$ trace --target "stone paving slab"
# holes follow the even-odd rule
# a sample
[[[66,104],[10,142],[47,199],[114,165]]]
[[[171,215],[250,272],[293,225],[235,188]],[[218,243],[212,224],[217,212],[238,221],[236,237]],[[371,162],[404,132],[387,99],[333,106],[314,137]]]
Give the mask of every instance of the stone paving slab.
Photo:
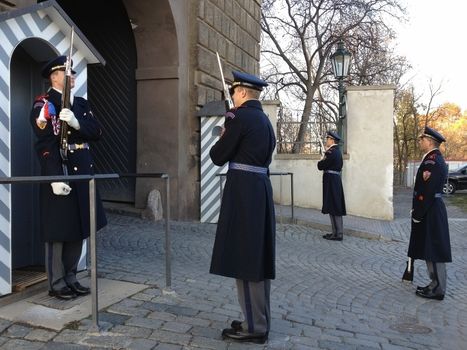
[[[171,222],[172,263],[172,281],[170,290],[165,286],[164,223],[155,223],[124,215],[110,214],[108,226],[98,233],[98,271],[102,278],[132,283],[136,281],[144,286],[139,291],[124,297],[105,307],[100,313],[100,332],[91,331],[91,321],[89,317],[60,329],[52,329],[49,324],[39,327],[6,319],[0,309],[0,349],[254,349],[308,349],[399,350],[403,349],[438,350],[465,350],[467,342],[467,296],[466,285],[467,247],[466,216],[449,217],[453,252],[453,263],[448,264],[448,290],[444,301],[432,301],[419,298],[414,293],[416,285],[425,285],[428,280],[424,263],[416,261],[414,283],[402,282],[401,278],[405,265],[408,241],[407,218],[399,217],[390,223],[390,239],[366,239],[350,234],[341,242],[326,241],[320,236],[328,231],[307,225],[279,224],[277,228],[277,277],[271,285],[272,328],[266,345],[245,344],[223,341],[220,335],[222,329],[241,316],[233,280],[208,273],[216,225],[193,222]]]
[[[83,296],[71,301],[72,307],[66,308],[63,307],[63,301],[58,301],[56,308],[53,303],[47,302],[47,292],[44,291],[36,295],[0,308],[0,318],[17,323],[25,323],[32,326],[48,328],[54,330],[62,330],[69,322],[78,321],[91,315],[92,306],[91,301],[91,295]],[[98,296],[98,304],[100,308],[105,308],[113,304],[148,287],[147,286],[121,281],[105,279],[99,279],[98,282],[99,291]],[[20,334],[19,337],[27,337],[29,331],[24,334]],[[82,283],[89,286],[89,281],[83,282]],[[9,331],[13,328],[10,325]]]

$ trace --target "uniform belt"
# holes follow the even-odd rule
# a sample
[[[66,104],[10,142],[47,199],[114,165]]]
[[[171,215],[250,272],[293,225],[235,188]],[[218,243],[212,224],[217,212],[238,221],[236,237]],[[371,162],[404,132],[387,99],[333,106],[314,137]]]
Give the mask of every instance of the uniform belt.
[[[250,172],[265,174],[267,174],[268,170],[268,168],[250,165],[240,163],[230,162],[229,165],[229,169],[240,170]]]
[[[434,196],[434,198],[442,198],[442,193],[435,193]],[[418,193],[414,191],[413,197],[414,195],[414,198],[417,194]]]
[[[340,175],[340,172],[339,171],[329,170],[325,170],[324,173],[326,173]]]
[[[87,143],[82,143],[78,144],[69,144],[68,146],[68,150],[74,150],[89,149],[89,144]]]

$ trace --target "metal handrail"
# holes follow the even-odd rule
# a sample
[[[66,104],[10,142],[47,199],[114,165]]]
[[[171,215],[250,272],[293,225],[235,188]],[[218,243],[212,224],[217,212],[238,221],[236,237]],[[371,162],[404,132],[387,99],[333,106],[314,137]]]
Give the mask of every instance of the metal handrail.
[[[283,218],[282,211],[282,201],[283,197],[282,192],[282,176],[287,175],[289,175],[291,179],[290,182],[290,186],[291,206],[291,215],[292,223],[294,223],[294,198],[293,177],[293,173],[291,172],[271,172],[270,175],[273,176],[280,176],[280,205],[280,222],[282,225],[282,216]]]
[[[165,247],[166,257],[165,261],[166,273],[166,288],[171,289],[171,249],[169,229],[170,207],[170,176],[166,173],[122,173],[118,175],[123,178],[123,177],[140,178],[160,178],[166,180],[166,209],[165,238]]]
[[[106,174],[84,175],[71,175],[41,176],[0,177],[0,184],[42,183],[61,182],[89,181],[89,196],[90,218],[90,244],[91,266],[91,292],[92,314],[92,328],[97,331],[99,330],[98,310],[98,302],[97,265],[96,242],[96,211],[95,207],[96,201],[96,194],[95,179],[116,179],[124,177],[146,177],[161,178],[166,180],[166,221],[165,230],[166,270],[166,287],[170,289],[171,283],[171,263],[169,226],[170,214],[170,178],[168,174],[164,173],[144,173],[140,174],[134,173],[123,173],[121,174]]]

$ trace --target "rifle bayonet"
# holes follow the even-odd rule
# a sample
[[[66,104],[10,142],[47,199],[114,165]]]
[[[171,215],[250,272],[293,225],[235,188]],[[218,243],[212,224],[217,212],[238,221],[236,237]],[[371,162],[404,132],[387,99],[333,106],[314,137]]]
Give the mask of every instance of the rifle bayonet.
[[[226,104],[226,107],[227,111],[235,107],[232,100],[224,78],[222,66],[219,54],[216,52],[218,62],[221,78],[221,79],[223,86],[223,91]]]

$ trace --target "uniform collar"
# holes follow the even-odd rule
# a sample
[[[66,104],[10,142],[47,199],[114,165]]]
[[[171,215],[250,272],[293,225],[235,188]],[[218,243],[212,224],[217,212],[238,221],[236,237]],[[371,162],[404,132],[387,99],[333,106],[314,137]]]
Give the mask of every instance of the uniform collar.
[[[246,101],[240,106],[246,106],[251,107],[258,108],[262,110],[262,106],[260,101],[256,99],[251,99]]]
[[[56,92],[61,95],[62,93],[63,92],[54,87],[50,87],[49,92],[53,90]],[[72,92],[70,90],[70,102],[72,106],[74,101],[74,96]]]
[[[423,155],[422,160],[423,161],[427,155],[436,150],[440,150],[438,148],[434,148],[432,149]]]

